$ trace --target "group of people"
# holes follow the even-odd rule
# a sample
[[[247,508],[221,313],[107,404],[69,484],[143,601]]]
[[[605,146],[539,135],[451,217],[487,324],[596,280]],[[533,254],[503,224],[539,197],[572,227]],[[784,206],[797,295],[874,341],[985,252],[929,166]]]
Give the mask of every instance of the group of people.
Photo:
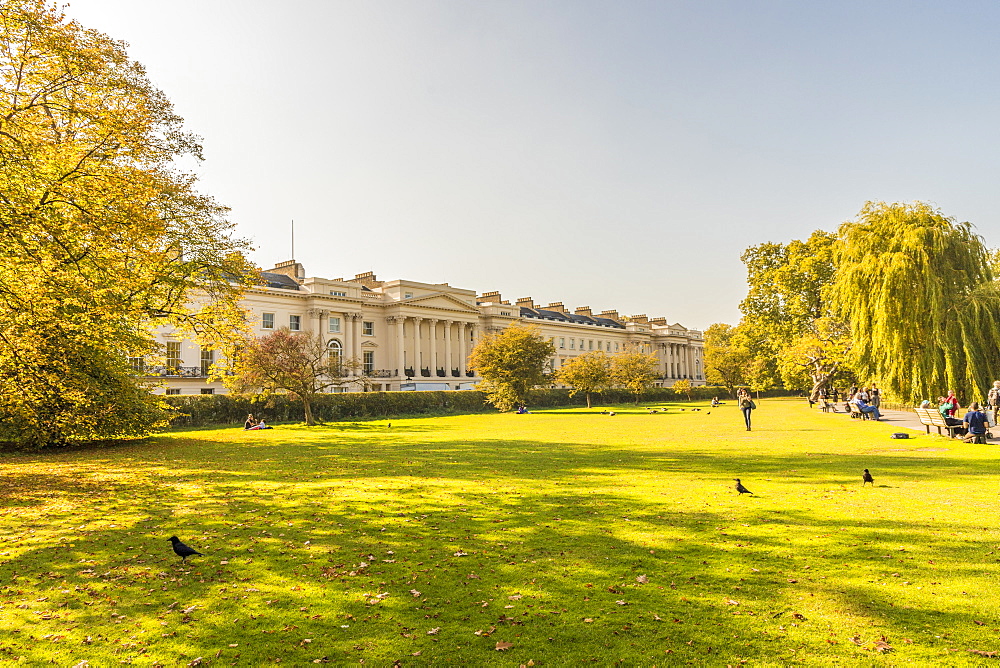
[[[876,420],[880,420],[882,415],[879,409],[881,402],[881,392],[874,383],[869,387],[852,387],[849,394],[849,398],[847,402],[846,410],[850,411],[850,404],[855,405],[861,413],[869,415]]]
[[[246,418],[244,430],[257,430],[272,429],[272,427],[267,426],[264,419],[256,420],[252,414],[248,414],[247,418]]]
[[[954,390],[949,390],[948,396],[939,396],[936,401],[936,408],[949,426],[953,428],[955,435],[961,436],[968,442],[985,444],[988,430],[991,426],[989,416],[981,408],[979,402],[972,402],[962,419],[955,417],[961,408]],[[995,381],[988,395],[988,406],[996,410],[1000,401],[1000,381]],[[925,400],[920,406],[924,408],[931,408],[931,401]]]

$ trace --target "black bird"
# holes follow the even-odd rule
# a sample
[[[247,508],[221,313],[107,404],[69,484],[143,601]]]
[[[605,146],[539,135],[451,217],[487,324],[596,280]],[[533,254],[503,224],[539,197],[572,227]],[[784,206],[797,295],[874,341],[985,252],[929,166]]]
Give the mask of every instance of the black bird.
[[[863,487],[867,483],[872,483],[873,487],[873,478],[868,469],[864,469],[863,478]]]
[[[753,494],[752,492],[742,485],[740,479],[735,479],[736,484],[735,489],[738,491],[739,495],[745,494]]]
[[[182,557],[182,562],[186,562],[186,558],[194,555],[203,556],[201,553],[180,541],[177,536],[173,536],[168,539],[172,544],[173,550],[177,556]]]

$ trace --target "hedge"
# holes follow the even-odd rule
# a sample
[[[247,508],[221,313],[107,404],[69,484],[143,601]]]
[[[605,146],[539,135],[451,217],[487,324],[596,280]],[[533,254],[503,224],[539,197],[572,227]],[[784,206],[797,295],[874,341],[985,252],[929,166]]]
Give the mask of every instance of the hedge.
[[[474,413],[495,410],[486,403],[485,395],[478,391],[422,391],[418,392],[333,393],[317,395],[312,407],[316,421],[331,422],[349,419],[372,419],[424,414]],[[250,413],[269,422],[301,422],[304,418],[301,402],[288,395],[254,396],[214,395],[164,396],[165,401],[177,411],[171,423],[175,426],[240,425]],[[587,400],[582,392],[570,397],[567,389],[538,389],[531,392],[528,403],[529,408],[538,408],[585,405]],[[619,389],[592,394],[593,406],[628,403],[634,401],[634,396]],[[651,388],[640,396],[640,401],[677,401],[687,398],[668,388]],[[705,400],[715,396],[726,398],[725,388],[703,386],[692,388],[692,399]],[[799,393],[771,389],[762,396],[787,396]]]

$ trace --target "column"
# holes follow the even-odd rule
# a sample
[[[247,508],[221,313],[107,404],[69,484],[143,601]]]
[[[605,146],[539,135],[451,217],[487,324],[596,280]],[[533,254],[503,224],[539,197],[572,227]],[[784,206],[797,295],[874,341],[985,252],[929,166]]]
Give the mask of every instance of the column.
[[[459,368],[460,376],[465,377],[467,365],[468,352],[467,348],[466,329],[467,323],[459,322],[457,327],[458,345],[458,351],[459,357],[457,367]]]
[[[437,362],[437,350],[436,335],[438,319],[428,319],[428,361],[427,365],[431,372],[431,376],[436,376]]]
[[[353,346],[353,329],[351,325],[351,313],[343,313],[344,318],[342,334],[344,339],[343,344],[342,357],[341,361],[342,363],[350,359]],[[349,376],[353,374],[349,368],[345,368],[344,375]]]
[[[396,339],[397,351],[396,374],[402,378],[405,374],[405,322],[406,318],[401,316],[396,318],[397,326],[396,331],[397,341]]]
[[[444,321],[445,327],[444,331],[445,337],[445,365],[446,374],[449,378],[454,367],[452,360],[452,329],[453,321],[449,320]]]
[[[412,318],[413,322],[413,330],[412,334],[413,342],[413,348],[412,352],[413,358],[411,366],[414,371],[415,377],[420,375],[421,360],[420,337],[420,326],[421,318],[415,316]]]

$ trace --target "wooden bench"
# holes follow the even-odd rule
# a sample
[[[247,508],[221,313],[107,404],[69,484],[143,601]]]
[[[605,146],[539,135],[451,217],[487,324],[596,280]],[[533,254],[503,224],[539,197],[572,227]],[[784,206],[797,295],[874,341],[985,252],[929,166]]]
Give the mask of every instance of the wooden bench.
[[[930,435],[930,429],[932,426],[937,428],[939,435],[943,435],[942,429],[947,429],[950,437],[955,437],[955,431],[963,428],[962,425],[948,425],[944,418],[938,410],[929,408],[918,408],[914,409],[919,419],[921,424],[925,426],[926,433]]]
[[[873,419],[872,413],[866,412],[861,411],[857,404],[853,403],[849,403],[850,411],[850,416],[853,418],[866,420]]]

